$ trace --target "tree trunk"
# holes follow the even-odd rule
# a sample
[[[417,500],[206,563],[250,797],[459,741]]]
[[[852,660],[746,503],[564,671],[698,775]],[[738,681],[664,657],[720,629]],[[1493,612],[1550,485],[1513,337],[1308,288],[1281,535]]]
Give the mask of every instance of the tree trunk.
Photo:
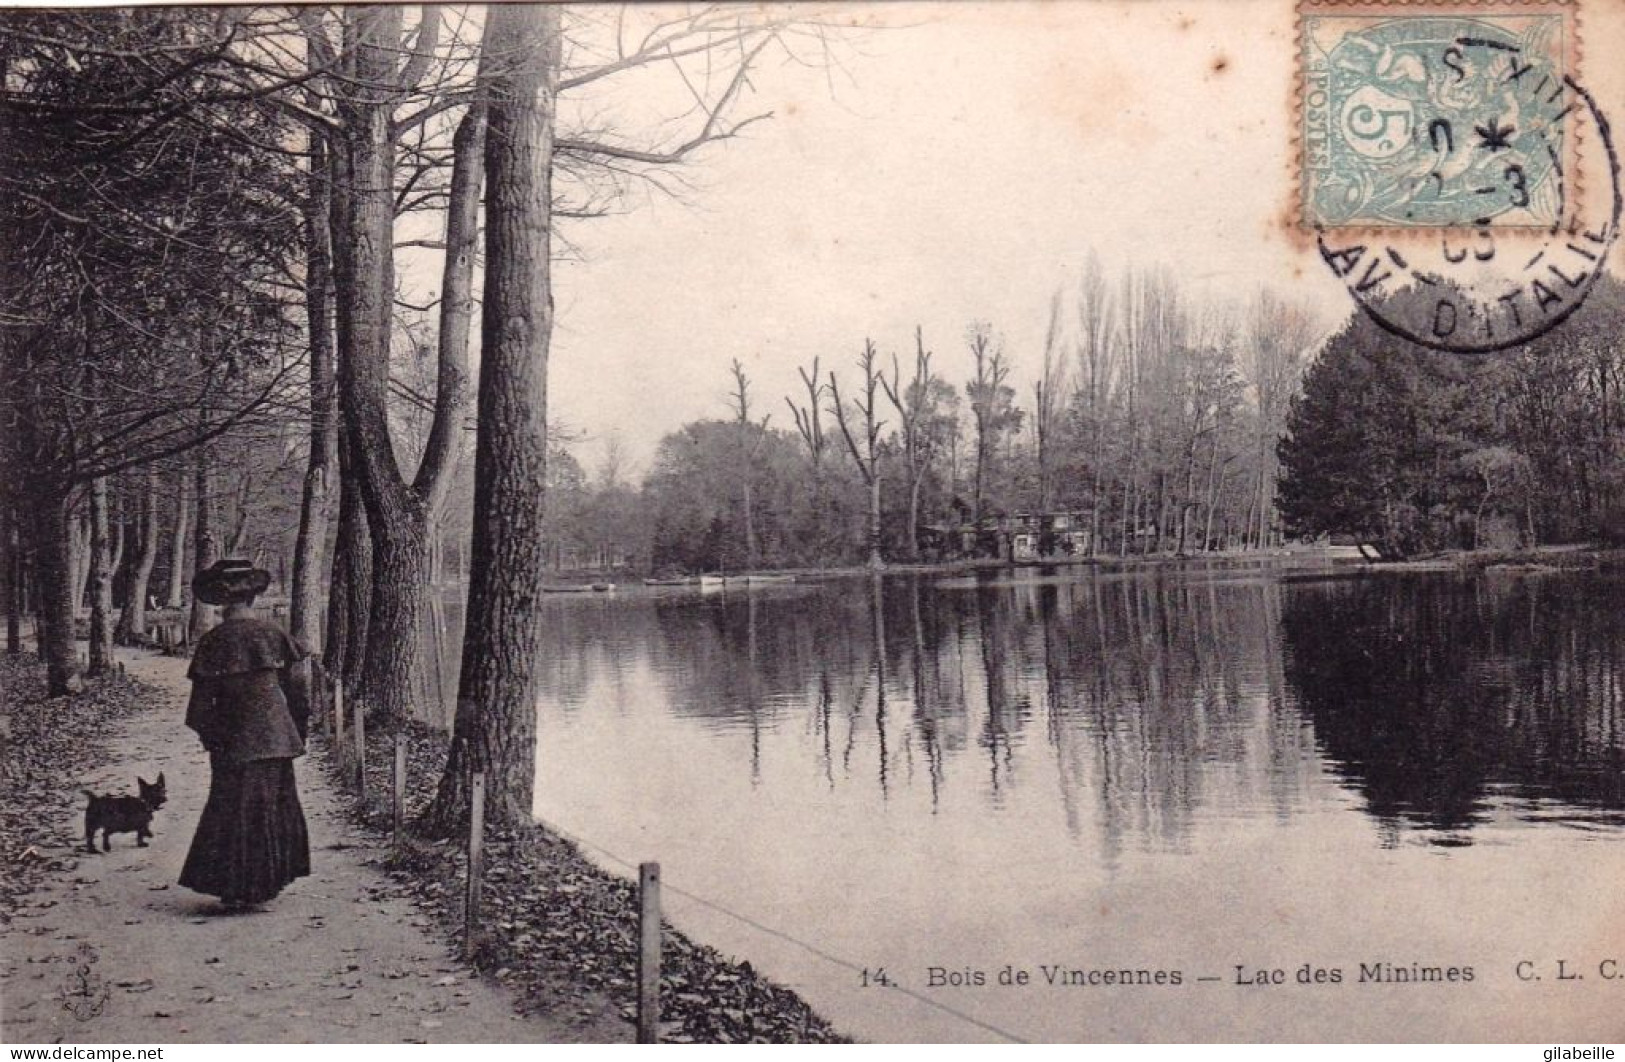
[[[460,418],[461,365],[447,365],[446,326],[442,326],[441,374],[433,428],[414,483],[404,481],[391,442],[388,421],[389,341],[394,308],[393,258],[395,147],[392,120],[402,76],[396,71],[401,49],[402,9],[391,4],[356,8],[347,27],[347,53],[354,79],[339,104],[344,129],[335,147],[343,155],[344,193],[334,197],[333,239],[344,251],[334,257],[341,354],[337,374],[352,467],[365,508],[374,559],[365,656],[359,691],[369,709],[388,722],[408,719],[416,690],[423,689],[421,635],[432,502],[441,493]],[[466,216],[463,202],[449,207],[453,221]],[[448,270],[461,267],[458,254],[449,251]]]
[[[873,570],[878,570],[884,566],[881,548],[881,477],[877,459],[871,450],[869,482],[869,508],[867,533],[868,553],[868,567]]]
[[[743,487],[743,499],[746,545],[746,571],[755,571],[758,564],[758,546],[754,520],[754,503],[752,479],[753,475],[752,464],[748,455],[742,471]]]
[[[444,835],[466,819],[469,780],[475,770],[486,773],[492,822],[511,824],[531,823],[535,772],[535,715],[542,665],[536,650],[543,622],[539,601],[544,562],[543,524],[547,459],[546,372],[553,317],[550,274],[551,176],[556,90],[560,59],[560,11],[555,5],[511,4],[490,7],[480,76],[488,103],[486,258],[472,546],[466,625],[451,757],[424,822],[429,831]]]
[[[174,527],[171,541],[169,581],[166,596],[166,606],[171,609],[180,609],[184,604],[184,594],[186,559],[186,547],[190,514],[190,505],[187,486],[188,480],[185,470],[177,472],[175,488]]]
[[[74,625],[76,608],[72,593],[70,514],[67,489],[64,485],[40,491],[34,496],[37,500],[34,541],[36,548],[42,640],[41,653],[46,662],[48,694],[54,696],[76,694],[84,688],[75,646]]]
[[[335,211],[333,240],[344,252],[338,256],[337,310],[344,344],[337,369],[351,474],[365,506],[374,569],[368,613],[366,652],[357,695],[365,697],[369,710],[391,720],[407,717],[414,681],[416,623],[422,596],[419,559],[425,514],[404,489],[389,433],[387,411],[390,324],[393,306],[394,147],[390,125],[395,93],[375,89],[393,83],[401,35],[402,9],[391,4],[356,9],[349,16],[347,49],[357,83],[341,102],[346,179],[343,209]]]
[[[90,482],[91,534],[89,576],[91,594],[89,641],[89,672],[92,676],[101,674],[110,668],[112,663],[112,575],[109,528],[109,491],[106,477],[97,477]]]
[[[158,552],[158,472],[150,466],[145,474],[146,481],[142,504],[140,531],[140,552],[129,585],[126,599],[115,633],[116,639],[127,642],[145,636],[148,587]]]
[[[359,688],[368,650],[367,609],[370,603],[373,574],[370,537],[351,450],[354,442],[341,432],[339,445],[340,491],[337,539],[330,585],[325,663],[329,673],[340,677],[347,691],[354,693]]]
[[[973,524],[979,536],[983,512],[984,469],[987,453],[987,431],[982,422],[982,417],[978,416],[976,430],[977,438],[976,443],[973,488]]]
[[[909,554],[910,560],[917,563],[920,559],[920,554],[918,530],[919,520],[918,516],[920,495],[923,479],[923,474],[914,477],[910,488],[908,521],[909,535]]]
[[[71,580],[70,599],[75,615],[84,606],[90,566],[91,530],[89,516],[81,511],[73,515],[70,524],[70,564]]]
[[[195,571],[201,571],[219,559],[213,523],[212,471],[209,445],[197,448],[194,472],[193,497],[195,505],[193,566]],[[199,600],[193,592],[189,625],[191,639],[193,644],[212,623],[212,609]]]
[[[108,571],[110,580],[115,580],[123,564],[127,537],[127,528],[129,516],[126,505],[122,501],[122,491],[113,491],[109,489],[108,512],[110,524]]]
[[[293,562],[289,623],[293,638],[309,651],[321,644],[322,598],[322,570],[330,520],[332,480],[337,472],[338,425],[332,304],[331,211],[330,180],[324,140],[313,136],[305,212],[306,283],[305,301],[310,349],[311,418],[309,448]]]
[[[20,556],[20,545],[13,527],[13,515],[15,508],[11,496],[12,481],[9,475],[5,483],[6,493],[0,497],[0,594],[3,598],[7,621],[7,654],[18,654],[21,650],[21,624],[18,598],[15,592],[18,575],[17,561]]]

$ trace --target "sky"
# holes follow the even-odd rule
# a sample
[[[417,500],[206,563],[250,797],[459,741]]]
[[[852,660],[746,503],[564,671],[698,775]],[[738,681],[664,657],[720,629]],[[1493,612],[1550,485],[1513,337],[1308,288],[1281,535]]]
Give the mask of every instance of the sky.
[[[764,68],[740,108],[775,113],[734,140],[707,147],[683,173],[692,186],[679,197],[637,190],[619,216],[569,224],[567,234],[581,255],[556,271],[557,324],[550,364],[550,415],[583,436],[576,454],[590,470],[608,435],[619,434],[635,469],[646,468],[661,437],[696,418],[727,416],[730,361],[743,362],[763,413],[778,427],[793,428],[784,396],[801,394],[796,368],[816,357],[849,380],[866,337],[907,359],[919,324],[938,369],[961,386],[971,368],[963,333],[970,321],[987,320],[1004,336],[1024,401],[1039,366],[1050,301],[1092,251],[1111,274],[1129,266],[1166,265],[1198,298],[1239,308],[1263,286],[1306,304],[1329,331],[1351,310],[1348,296],[1304,240],[1282,227],[1294,188],[1291,141],[1294,30],[1291,0],[1064,0],[1046,3],[896,5],[816,9],[836,21],[857,19],[872,26],[838,45],[840,70],[773,63]],[[1625,41],[1625,4],[1587,7],[1587,42]],[[1617,67],[1589,54],[1583,74],[1606,106],[1625,99]]]

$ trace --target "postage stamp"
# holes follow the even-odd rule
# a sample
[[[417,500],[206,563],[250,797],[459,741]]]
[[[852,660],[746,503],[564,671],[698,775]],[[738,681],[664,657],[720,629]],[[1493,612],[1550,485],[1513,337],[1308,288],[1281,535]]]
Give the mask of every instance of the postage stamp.
[[[1574,171],[1573,137],[1564,120],[1580,105],[1570,87],[1579,56],[1575,4],[1564,0],[1504,0],[1498,3],[1351,3],[1313,0],[1300,4],[1300,186],[1302,219],[1311,227],[1483,228],[1547,228],[1562,216]]]
[[[1437,350],[1482,354],[1519,346],[1550,332],[1583,305],[1618,234],[1621,212],[1620,165],[1607,118],[1578,75],[1580,11],[1576,0],[1468,0],[1384,3],[1300,0],[1298,201],[1301,225],[1314,232],[1323,261],[1372,319],[1394,335]]]

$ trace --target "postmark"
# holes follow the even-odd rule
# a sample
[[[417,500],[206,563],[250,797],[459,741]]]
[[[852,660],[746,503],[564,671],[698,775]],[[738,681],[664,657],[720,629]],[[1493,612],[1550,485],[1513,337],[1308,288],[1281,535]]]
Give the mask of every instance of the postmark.
[[[1321,257],[1359,305],[1385,330],[1424,346],[1465,354],[1505,350],[1545,334],[1580,309],[1618,235],[1621,207],[1618,158],[1607,119],[1574,73],[1577,50],[1573,4],[1548,2],[1369,5],[1313,0],[1300,7],[1300,207],[1302,223],[1314,231]]]

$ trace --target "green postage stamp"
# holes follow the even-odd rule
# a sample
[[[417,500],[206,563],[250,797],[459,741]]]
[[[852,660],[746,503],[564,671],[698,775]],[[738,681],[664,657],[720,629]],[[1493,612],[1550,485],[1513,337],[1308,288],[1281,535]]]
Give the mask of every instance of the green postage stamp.
[[[1483,3],[1341,3],[1333,0],[1300,3],[1299,191],[1302,223],[1314,227],[1550,229],[1564,216],[1577,189],[1577,139],[1567,118],[1583,105],[1576,95],[1578,31],[1575,5],[1557,0],[1511,0]]]

